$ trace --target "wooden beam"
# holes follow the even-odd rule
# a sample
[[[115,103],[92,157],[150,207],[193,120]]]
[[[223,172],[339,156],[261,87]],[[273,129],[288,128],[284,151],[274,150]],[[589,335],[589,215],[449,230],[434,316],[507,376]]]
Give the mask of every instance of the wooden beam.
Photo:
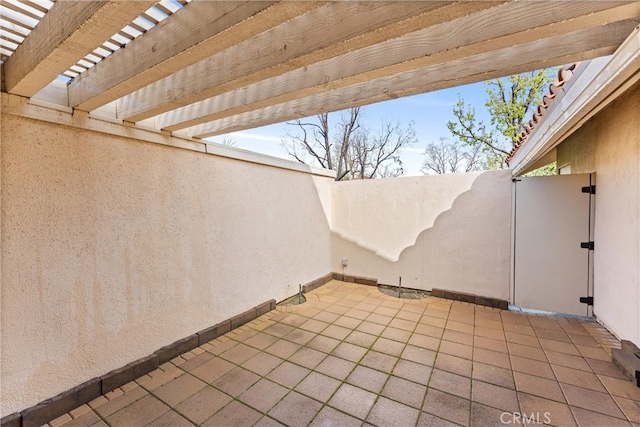
[[[324,92],[296,100],[275,105],[185,129],[182,131],[187,135],[202,138],[313,115],[327,111],[334,111],[352,107],[480,81],[586,59],[613,53],[637,24],[634,19],[559,35],[465,57],[391,76],[382,77],[347,87],[343,89]],[[513,59],[522,58],[518,62]]]
[[[371,1],[363,2],[346,1],[330,3],[241,43],[122,98],[118,106],[119,118],[134,122],[202,100],[298,68],[412,32],[421,28],[494,6],[504,2],[408,2],[399,7],[397,2],[390,1],[380,2]]]
[[[385,75],[397,74],[448,61],[487,50],[493,50],[543,38],[588,28],[632,16],[640,15],[640,3],[634,2],[620,5],[603,2],[571,2],[558,9],[541,7],[539,3],[525,2],[506,4],[424,29],[399,38],[361,49],[343,56],[326,60],[184,107],[155,117],[155,127],[172,131],[290,101],[329,90],[335,90]],[[531,16],[526,21],[520,16]]]
[[[320,7],[325,2],[229,1],[221,1],[213,3],[208,0],[194,0],[155,27],[150,29],[145,35],[130,42],[125,49],[121,49],[72,81],[69,86],[69,95],[71,106],[86,111],[90,111],[150,84],[179,70],[217,53],[293,18],[298,15]]]
[[[5,84],[8,92],[29,97],[38,92],[63,72],[110,37],[142,12],[154,4],[154,1],[145,0],[133,1],[93,1],[71,0],[56,2],[33,30],[5,63]]]

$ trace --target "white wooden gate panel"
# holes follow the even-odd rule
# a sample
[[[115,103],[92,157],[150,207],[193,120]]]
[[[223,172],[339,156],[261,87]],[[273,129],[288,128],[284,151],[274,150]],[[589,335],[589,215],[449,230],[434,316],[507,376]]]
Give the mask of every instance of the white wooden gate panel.
[[[590,187],[592,177],[588,174],[578,174],[543,177],[519,177],[515,184],[514,301],[516,306],[554,312],[581,315],[589,315],[588,305],[580,302],[580,298],[590,296],[589,281],[589,250],[581,247],[581,242],[588,242],[590,238],[591,195],[582,191],[582,187]]]

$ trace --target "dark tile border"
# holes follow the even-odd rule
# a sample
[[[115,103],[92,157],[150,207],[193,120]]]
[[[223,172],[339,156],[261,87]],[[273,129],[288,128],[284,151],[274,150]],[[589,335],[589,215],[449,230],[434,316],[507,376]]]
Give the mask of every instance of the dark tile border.
[[[101,378],[94,378],[67,391],[61,393],[36,405],[21,412],[21,419],[22,427],[39,427],[64,414],[102,395]]]
[[[435,297],[472,303],[479,305],[502,309],[503,310],[508,310],[508,301],[496,298],[480,296],[462,292],[458,292],[434,288],[431,292],[431,296]]]
[[[140,359],[115,370],[112,371],[105,375],[100,377],[101,383],[101,394],[105,394],[133,380],[158,368],[160,363],[158,354],[156,353]]]
[[[302,289],[303,293],[307,293],[325,284],[334,279],[334,273],[329,273],[324,276],[306,284],[302,286]]]
[[[621,343],[621,348],[615,348],[611,349],[612,362],[633,382],[640,388],[640,358],[635,354],[640,354],[640,349],[631,342],[624,339]]]
[[[155,351],[158,358],[158,364],[161,365],[182,354],[193,349],[198,346],[199,339],[197,334],[193,334],[161,348]]]
[[[6,416],[0,419],[0,427],[39,427],[78,407],[135,379],[158,368],[162,364],[178,356],[218,337],[271,311],[276,308],[276,300],[272,299],[231,318],[161,348],[152,354],[114,370],[100,377],[95,378],[26,409]]]
[[[22,422],[21,419],[21,414],[19,413],[15,413],[8,415],[0,419],[0,426],[5,427],[21,427]]]

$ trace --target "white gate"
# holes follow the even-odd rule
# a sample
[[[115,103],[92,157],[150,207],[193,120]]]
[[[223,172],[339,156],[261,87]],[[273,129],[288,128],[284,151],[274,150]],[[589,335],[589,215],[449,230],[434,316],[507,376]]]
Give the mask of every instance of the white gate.
[[[554,312],[581,315],[591,315],[588,297],[593,295],[591,270],[593,247],[592,227],[595,186],[593,174],[515,178],[514,275],[513,299],[516,306]]]

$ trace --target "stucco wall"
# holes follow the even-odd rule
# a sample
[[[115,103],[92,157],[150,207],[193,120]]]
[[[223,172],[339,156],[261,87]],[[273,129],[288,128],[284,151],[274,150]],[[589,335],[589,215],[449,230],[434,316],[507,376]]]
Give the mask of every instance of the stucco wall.
[[[335,185],[334,191],[332,225],[332,263],[334,271],[343,272],[342,259],[348,258],[348,266],[343,270],[347,274],[376,278],[382,283],[397,285],[400,275],[404,287],[430,290],[434,287],[505,299],[509,299],[511,195],[511,172],[507,170],[450,175],[400,178],[381,180],[340,182]]]
[[[272,298],[280,300],[297,292],[297,286],[330,272],[330,232],[325,210],[330,211],[330,179],[163,146],[3,114],[1,139],[2,229],[0,393],[2,417],[147,355],[166,345]]]
[[[636,345],[640,345],[640,120],[637,115],[640,110],[640,86],[636,86],[592,119],[558,147],[558,162],[571,162],[573,173],[596,172],[596,185],[594,273],[594,314],[620,338],[633,341]]]

